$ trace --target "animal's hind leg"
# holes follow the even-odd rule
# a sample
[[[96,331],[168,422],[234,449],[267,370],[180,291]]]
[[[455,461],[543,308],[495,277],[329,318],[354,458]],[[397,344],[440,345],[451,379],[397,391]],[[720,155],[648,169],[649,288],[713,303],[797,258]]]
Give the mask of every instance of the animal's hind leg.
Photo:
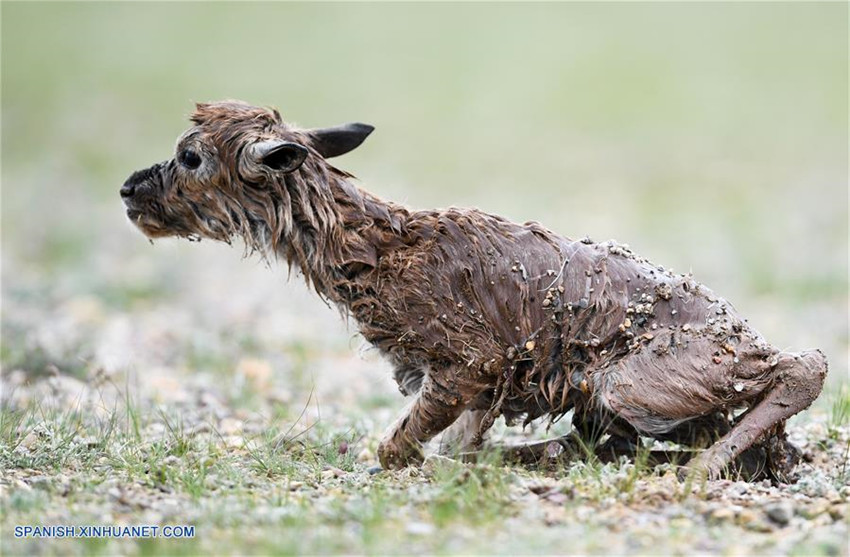
[[[731,424],[730,419],[725,412],[715,412],[686,422],[663,434],[656,435],[655,438],[661,441],[668,441],[682,445],[705,448],[709,446],[731,430]]]
[[[710,478],[718,478],[734,459],[760,439],[782,425],[785,420],[809,406],[819,396],[827,371],[827,364],[823,353],[818,350],[795,354],[779,354],[775,370],[775,381],[757,405],[750,410],[732,430],[688,465],[689,470],[705,474]]]

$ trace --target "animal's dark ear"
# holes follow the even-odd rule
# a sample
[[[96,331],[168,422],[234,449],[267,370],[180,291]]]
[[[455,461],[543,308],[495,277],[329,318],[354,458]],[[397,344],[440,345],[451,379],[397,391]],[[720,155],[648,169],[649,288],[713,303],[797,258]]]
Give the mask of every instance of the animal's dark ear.
[[[278,171],[287,173],[295,170],[302,165],[308,154],[308,149],[297,143],[282,141],[264,141],[256,144],[252,147],[252,155],[257,163],[268,167]]]
[[[329,128],[313,129],[308,132],[312,138],[312,146],[325,158],[334,157],[345,154],[360,145],[374,129],[374,127],[366,124],[358,123],[351,123],[343,125]]]

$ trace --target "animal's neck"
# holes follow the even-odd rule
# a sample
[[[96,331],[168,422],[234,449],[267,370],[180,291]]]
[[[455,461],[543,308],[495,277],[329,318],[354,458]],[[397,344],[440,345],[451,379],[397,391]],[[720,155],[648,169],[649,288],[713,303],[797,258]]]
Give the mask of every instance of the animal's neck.
[[[402,243],[408,211],[402,207],[385,201],[357,187],[349,181],[349,175],[331,168],[307,182],[288,184],[291,212],[290,225],[275,247],[275,251],[291,265],[296,265],[319,294],[333,302],[345,304],[350,300],[348,295],[362,277],[377,266],[380,255],[385,250]],[[301,177],[293,177],[294,182]]]

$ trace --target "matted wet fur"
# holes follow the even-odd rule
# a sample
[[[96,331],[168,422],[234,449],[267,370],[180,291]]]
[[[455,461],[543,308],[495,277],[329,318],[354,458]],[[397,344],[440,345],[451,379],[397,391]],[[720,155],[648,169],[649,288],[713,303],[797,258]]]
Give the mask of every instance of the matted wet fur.
[[[554,420],[573,410],[577,435],[609,434],[605,448],[636,447],[640,435],[692,445],[714,443],[689,463],[689,469],[719,477],[745,450],[761,455],[775,477],[786,477],[795,462],[795,450],[785,441],[784,420],[809,406],[819,394],[828,368],[824,355],[816,350],[797,354],[781,351],[765,341],[727,302],[687,275],[674,275],[613,242],[573,241],[532,222],[520,224],[473,209],[413,211],[359,189],[348,175],[325,160],[357,147],[373,128],[359,124],[309,131],[285,124],[277,111],[233,101],[197,105],[192,126],[177,142],[176,157],[131,175],[121,190],[130,220],[149,237],[174,236],[230,241],[240,236],[249,248],[297,267],[318,294],[352,315],[362,335],[393,363],[400,391],[415,398],[378,447],[381,465],[390,469],[422,461],[423,444],[456,423],[442,438],[456,452],[474,449],[499,415],[509,423],[547,417]]]

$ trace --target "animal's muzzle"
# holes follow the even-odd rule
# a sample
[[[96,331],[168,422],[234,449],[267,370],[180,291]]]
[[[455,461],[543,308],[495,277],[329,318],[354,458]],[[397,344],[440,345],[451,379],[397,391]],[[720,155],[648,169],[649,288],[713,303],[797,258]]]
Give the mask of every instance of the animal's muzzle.
[[[149,206],[155,201],[156,191],[161,190],[163,179],[163,171],[168,163],[159,163],[150,167],[133,173],[124,183],[120,191],[121,197],[124,201],[124,205],[127,209],[127,214],[132,218],[143,212],[148,212],[143,209]]]
[[[136,184],[128,180],[123,185],[120,190],[120,194],[122,198],[128,198],[133,196],[135,192]]]
[[[161,182],[162,169],[165,163],[158,163],[146,169],[135,172],[126,180],[120,190],[120,194],[125,203],[132,201],[140,192],[141,190],[151,188],[156,184]]]

